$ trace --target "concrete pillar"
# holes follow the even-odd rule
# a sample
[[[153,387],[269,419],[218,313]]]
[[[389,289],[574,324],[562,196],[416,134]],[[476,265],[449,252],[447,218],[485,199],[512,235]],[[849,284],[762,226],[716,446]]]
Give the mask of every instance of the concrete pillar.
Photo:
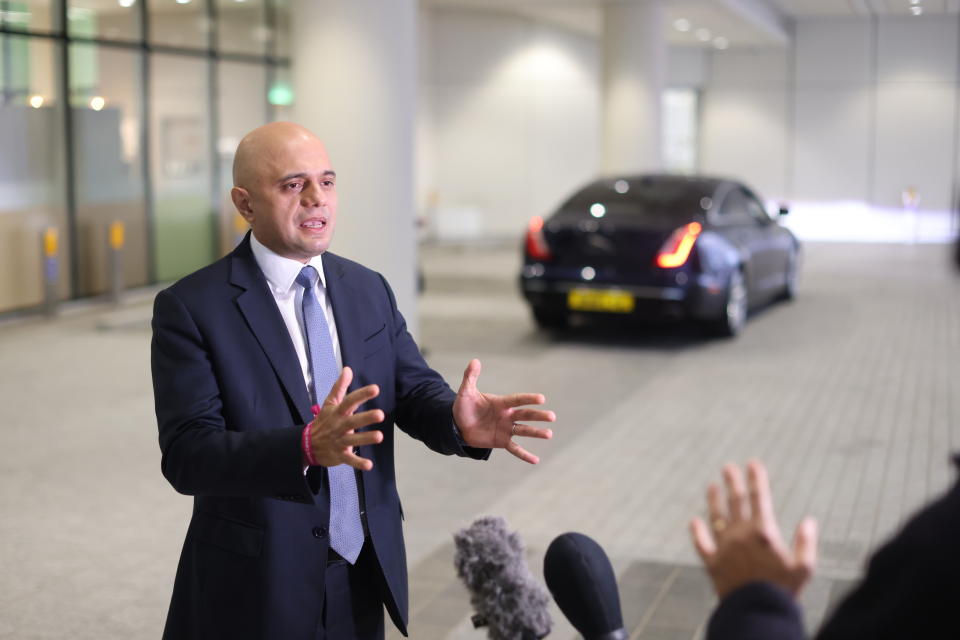
[[[295,0],[291,8],[294,120],[315,132],[326,144],[338,178],[339,209],[336,232],[330,250],[383,273],[393,289],[412,333],[416,334],[416,248],[414,194],[414,128],[417,70],[416,42],[417,0]]]
[[[603,5],[603,84],[602,169],[604,173],[655,171],[661,169],[661,97],[667,62],[663,0],[615,0]]]

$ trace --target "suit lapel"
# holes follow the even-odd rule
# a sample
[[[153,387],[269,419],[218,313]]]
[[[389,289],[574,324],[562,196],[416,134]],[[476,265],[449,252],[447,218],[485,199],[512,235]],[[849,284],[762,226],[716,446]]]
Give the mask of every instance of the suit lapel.
[[[345,276],[342,264],[337,255],[326,253],[323,257],[323,264],[327,293],[330,298],[338,335],[343,365],[351,367],[355,375],[350,387],[351,391],[361,386],[357,374],[362,363],[358,359],[362,357],[361,343],[363,338],[358,320],[361,316],[357,296],[353,294],[351,286]]]
[[[265,277],[256,262],[249,244],[249,234],[232,254],[230,280],[232,284],[245,290],[236,299],[239,310],[264,351],[289,398],[299,413],[300,420],[305,423],[311,419],[310,402],[299,361],[288,331],[271,293]]]

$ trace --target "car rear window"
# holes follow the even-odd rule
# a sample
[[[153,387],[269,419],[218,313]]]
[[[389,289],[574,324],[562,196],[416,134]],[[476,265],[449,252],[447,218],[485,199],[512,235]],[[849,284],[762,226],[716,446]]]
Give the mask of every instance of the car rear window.
[[[710,196],[713,190],[702,182],[677,178],[648,178],[616,179],[596,181],[576,193],[561,206],[558,213],[563,216],[572,215],[598,218],[615,217],[629,217],[636,220],[648,220],[652,223],[663,223],[670,224],[702,214],[711,206]]]

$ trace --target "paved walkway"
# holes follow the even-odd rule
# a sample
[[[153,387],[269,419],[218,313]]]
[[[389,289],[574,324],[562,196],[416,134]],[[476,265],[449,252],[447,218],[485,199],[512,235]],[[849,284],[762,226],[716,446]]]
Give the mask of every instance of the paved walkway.
[[[570,529],[590,534],[608,550],[620,580],[624,617],[635,639],[696,639],[714,601],[686,537],[686,522],[703,507],[703,489],[725,461],[760,457],[770,464],[777,508],[786,531],[808,512],[822,524],[821,569],[806,598],[811,626],[859,573],[867,552],[894,532],[904,517],[953,481],[947,454],[960,447],[960,277],[951,271],[944,246],[808,244],[800,299],[758,312],[737,341],[711,340],[683,327],[630,332],[574,330],[552,336],[535,330],[516,292],[517,251],[428,248],[423,255],[428,290],[421,303],[421,341],[430,361],[455,387],[470,357],[482,359],[481,389],[495,392],[542,391],[559,416],[554,440],[529,445],[544,461],[534,468],[500,453],[485,464],[436,456],[411,439],[399,439],[397,466],[404,504],[412,594],[412,638],[484,638],[470,626],[468,598],[452,572],[452,533],[482,514],[502,515],[524,537],[535,576],[548,543]],[[180,547],[190,512],[190,500],[173,492],[160,475],[149,375],[149,295],[118,311],[74,310],[55,320],[0,326],[0,638],[157,638],[163,623]],[[571,639],[574,632],[554,608],[555,631],[550,638]]]
[[[678,569],[698,565],[686,534],[686,522],[703,508],[703,490],[725,461],[759,457],[769,463],[781,523],[789,533],[805,513],[821,520],[820,572],[806,600],[811,626],[820,620],[827,605],[860,571],[867,552],[896,530],[904,517],[952,481],[948,453],[960,447],[960,275],[952,272],[943,246],[808,245],[801,296],[795,303],[774,305],[755,315],[737,341],[709,340],[684,327],[628,332],[573,331],[552,336],[535,331],[513,289],[517,258],[514,252],[434,252],[429,263],[427,295],[422,306],[423,343],[433,351],[431,361],[453,382],[471,356],[485,363],[480,387],[499,392],[518,389],[543,391],[560,418],[554,441],[530,445],[544,460],[533,469],[500,454],[484,466],[437,458],[404,440],[399,464],[415,584],[420,572],[432,577],[450,557],[449,533],[481,514],[502,515],[527,541],[535,568],[552,537],[570,529],[585,532],[603,544],[623,577],[641,575],[647,563],[665,563]],[[702,578],[683,569],[672,587],[662,582],[663,598],[651,612],[624,594],[623,609],[639,638],[692,638],[713,602]],[[413,620],[431,630],[422,637],[434,637],[435,614],[449,627],[449,618],[467,607],[462,592],[459,606],[427,607]],[[480,637],[463,618],[448,638]],[[572,637],[561,624],[552,637]],[[672,606],[695,599],[697,606]]]

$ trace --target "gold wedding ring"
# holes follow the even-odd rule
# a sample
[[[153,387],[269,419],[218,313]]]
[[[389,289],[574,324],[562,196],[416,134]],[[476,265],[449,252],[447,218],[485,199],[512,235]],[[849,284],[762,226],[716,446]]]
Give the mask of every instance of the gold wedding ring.
[[[513,436],[517,435],[517,430],[518,424],[513,422],[511,434]]]
[[[723,531],[727,527],[727,523],[725,519],[721,518],[717,518],[713,520],[713,527],[715,532],[719,533]]]

